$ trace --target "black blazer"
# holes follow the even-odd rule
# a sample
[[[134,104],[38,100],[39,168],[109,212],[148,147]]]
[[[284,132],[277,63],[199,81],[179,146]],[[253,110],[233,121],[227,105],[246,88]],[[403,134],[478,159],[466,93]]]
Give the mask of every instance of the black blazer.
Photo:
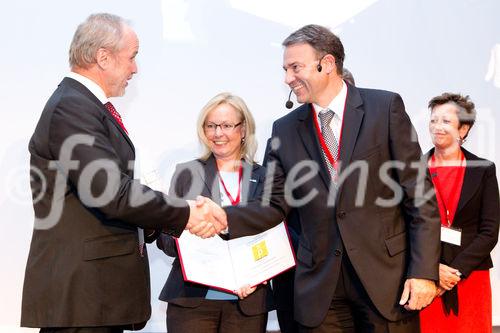
[[[149,229],[162,229],[174,235],[181,235],[189,217],[189,208],[184,200],[165,199],[163,193],[151,190],[133,179],[133,170],[128,166],[135,157],[134,147],[128,136],[121,128],[99,100],[84,86],[71,78],[64,78],[46,104],[29,145],[31,157],[32,177],[31,185],[34,196],[39,199],[34,201],[35,223],[25,275],[22,304],[21,326],[36,327],[82,327],[128,325],[137,329],[144,325],[151,315],[149,270],[147,252],[142,258],[139,253],[137,226]],[[88,199],[88,188],[95,198],[100,196],[106,188],[116,190],[108,192],[105,205],[96,208]],[[90,181],[83,171],[90,165],[106,170],[109,177],[101,170]],[[63,148],[75,135],[82,135],[80,142],[67,152]],[[149,198],[143,205],[137,205],[129,199],[140,194]],[[83,144],[82,138],[90,140]]]
[[[358,88],[348,84],[348,89],[340,149],[340,173],[345,172],[333,205],[328,206],[330,183],[330,177],[322,155],[314,125],[310,104],[303,105],[276,121],[273,126],[272,139],[266,155],[268,172],[273,171],[271,196],[263,198],[269,205],[253,202],[244,207],[226,207],[231,238],[257,233],[278,223],[288,215],[287,220],[293,219],[300,227],[294,288],[295,320],[306,326],[317,326],[323,321],[330,306],[337,282],[343,255],[347,255],[375,307],[388,320],[399,320],[409,315],[399,303],[405,279],[410,277],[437,280],[440,249],[440,224],[435,196],[418,206],[415,201],[421,199],[420,193],[426,193],[432,186],[415,133],[400,96],[392,92]],[[376,198],[393,199],[395,187],[403,197],[399,204],[383,207]],[[400,165],[386,172],[386,178],[379,177],[380,168],[389,160],[399,161]],[[313,196],[311,200],[299,205],[289,198],[301,199],[307,195]],[[424,171],[419,174],[416,168],[409,166],[413,161]],[[308,174],[307,181],[300,182],[292,180]],[[359,203],[356,199],[358,191],[364,192]],[[310,164],[301,167],[298,162]]]
[[[455,229],[459,227],[462,231],[461,246],[442,242],[441,262],[459,270],[465,278],[474,270],[485,270],[493,267],[490,254],[497,242],[498,238],[500,214],[499,203],[499,192],[494,163],[479,157],[462,148],[466,161],[466,168],[459,201],[452,225]],[[426,155],[428,160],[434,153],[434,147]]]
[[[212,154],[206,161],[196,160],[177,165],[170,187],[170,194],[182,197],[188,195],[187,199],[193,199],[199,194],[210,198],[220,206],[221,201],[218,176],[215,158]],[[201,285],[184,281],[176,247],[174,239],[170,236],[162,234],[157,241],[157,246],[168,255],[175,258],[171,271],[158,299],[185,307],[195,308],[199,306],[206,295],[208,288]],[[269,285],[259,285],[253,293],[244,299],[238,301],[239,307],[245,315],[255,315],[265,313],[273,309],[272,295]],[[244,203],[261,195],[265,174],[265,168],[256,164],[251,165],[243,161],[244,170],[242,181],[242,191],[241,202]]]

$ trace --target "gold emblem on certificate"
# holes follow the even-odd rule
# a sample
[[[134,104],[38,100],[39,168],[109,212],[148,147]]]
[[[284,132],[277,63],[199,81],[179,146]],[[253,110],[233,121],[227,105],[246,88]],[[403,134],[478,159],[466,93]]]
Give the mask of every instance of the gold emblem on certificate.
[[[265,257],[269,254],[268,251],[265,240],[262,241],[252,246],[252,250],[254,259],[254,261],[257,261]]]

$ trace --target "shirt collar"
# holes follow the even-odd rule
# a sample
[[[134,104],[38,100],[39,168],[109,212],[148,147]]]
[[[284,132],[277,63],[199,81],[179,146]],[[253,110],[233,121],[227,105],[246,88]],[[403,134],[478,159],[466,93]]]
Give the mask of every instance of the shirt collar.
[[[99,100],[102,104],[106,104],[109,101],[105,94],[104,90],[95,82],[87,77],[80,74],[73,72],[71,72],[66,76],[73,79],[77,81],[83,85],[95,95]]]
[[[343,80],[342,81],[342,87],[340,91],[328,105],[328,109],[332,110],[340,119],[341,120],[343,119],[343,115],[347,96],[347,86]],[[320,114],[318,113],[324,110],[321,106],[320,106],[314,103],[313,104],[317,116]]]

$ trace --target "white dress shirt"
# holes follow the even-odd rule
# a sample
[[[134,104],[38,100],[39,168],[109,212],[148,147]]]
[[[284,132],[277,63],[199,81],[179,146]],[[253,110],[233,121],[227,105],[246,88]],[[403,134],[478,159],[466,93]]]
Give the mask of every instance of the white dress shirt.
[[[333,111],[335,115],[330,123],[330,126],[336,138],[338,143],[340,144],[340,137],[345,106],[346,102],[347,94],[347,86],[343,80],[342,82],[342,87],[340,91],[329,104],[327,108]],[[319,118],[319,112],[326,112],[326,109],[324,109],[320,106],[316,104],[313,104],[316,114],[318,123],[321,128],[321,122]]]
[[[109,101],[105,94],[104,90],[95,82],[92,80],[80,74],[73,72],[71,72],[66,76],[73,79],[77,81],[83,85],[93,93],[99,100],[102,104],[106,104]]]

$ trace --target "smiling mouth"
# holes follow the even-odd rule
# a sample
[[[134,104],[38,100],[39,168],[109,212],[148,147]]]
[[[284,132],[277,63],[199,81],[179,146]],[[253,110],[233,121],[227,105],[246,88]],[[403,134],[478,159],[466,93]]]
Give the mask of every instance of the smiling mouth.
[[[223,141],[225,142],[221,141],[213,141],[215,145],[223,145],[227,143],[228,142]]]
[[[290,86],[290,88],[295,92],[296,92],[305,86],[301,84],[296,84],[298,85]]]

